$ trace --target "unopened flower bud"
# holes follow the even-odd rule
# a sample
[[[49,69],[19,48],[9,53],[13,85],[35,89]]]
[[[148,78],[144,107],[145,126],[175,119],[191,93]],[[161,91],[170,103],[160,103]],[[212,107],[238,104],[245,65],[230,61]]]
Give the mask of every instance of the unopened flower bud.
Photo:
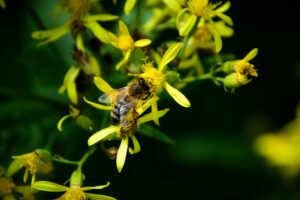
[[[239,75],[238,73],[233,73],[228,75],[224,78],[223,83],[226,88],[237,88],[243,85],[245,85],[251,81],[251,79],[248,79],[247,76],[243,75]]]

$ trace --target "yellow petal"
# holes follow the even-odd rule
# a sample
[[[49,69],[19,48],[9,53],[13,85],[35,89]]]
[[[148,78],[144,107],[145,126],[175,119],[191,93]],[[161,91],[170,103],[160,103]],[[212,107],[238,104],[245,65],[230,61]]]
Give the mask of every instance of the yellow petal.
[[[230,1],[228,1],[226,2],[218,8],[215,10],[215,12],[222,13],[226,12],[228,10],[230,10],[228,9],[232,6],[231,5]]]
[[[28,179],[29,173],[29,169],[27,168],[26,167],[23,178],[23,182],[26,183]]]
[[[168,63],[170,62],[176,57],[180,50],[182,45],[180,44],[182,43],[176,43],[172,45],[168,48],[168,49],[163,56],[159,65],[158,70],[161,71],[165,68]]]
[[[102,110],[112,110],[112,107],[110,106],[108,106],[92,102],[88,100],[84,97],[83,96],[84,101],[88,104],[95,108]]]
[[[187,11],[188,13],[188,8],[185,8],[181,10],[178,14],[176,18],[176,26],[179,32],[180,32],[180,28],[182,27],[182,23],[186,20],[184,20],[184,16],[186,13]],[[189,18],[191,16],[190,14]]]
[[[116,200],[118,199],[105,195],[96,194],[86,193],[85,191],[85,194],[88,199],[95,200]]]
[[[120,35],[130,35],[127,27],[125,23],[121,20],[119,20],[119,31]]]
[[[158,111],[158,107],[157,100],[154,100],[151,106],[151,112],[154,113]],[[156,118],[153,120],[155,124],[159,126],[160,125],[159,122],[159,118]]]
[[[195,25],[197,18],[195,15],[189,15],[187,19],[184,20],[184,22],[181,22],[179,21],[180,15],[178,15],[177,20],[179,22],[175,23],[177,24],[177,28],[179,31],[179,35],[182,36],[187,36]],[[183,25],[180,24],[183,23]]]
[[[69,188],[65,186],[51,182],[47,181],[38,181],[34,183],[33,182],[32,187],[35,189],[43,191],[54,192],[60,192],[67,191]]]
[[[108,187],[110,184],[110,182],[106,182],[108,183],[104,185],[94,186],[90,186],[82,187],[81,190],[84,191],[92,190],[97,189],[102,189]]]
[[[166,114],[169,110],[168,108],[166,109],[155,112],[152,112],[143,116],[138,119],[138,123],[141,124],[158,119]]]
[[[83,42],[82,34],[77,34],[76,37],[76,45],[77,49],[83,52],[85,52],[85,50]]]
[[[120,17],[116,15],[106,14],[98,14],[96,15],[88,15],[83,18],[84,21],[111,21],[116,20]]]
[[[7,171],[6,173],[8,177],[12,177],[15,173],[23,167],[23,164],[24,160],[22,156],[14,156],[12,157],[16,160],[13,160],[9,166]]]
[[[88,145],[90,146],[98,142],[111,134],[116,132],[119,131],[120,127],[116,126],[110,126],[108,127],[103,129],[95,133],[90,137],[89,137],[88,141]]]
[[[73,104],[77,104],[78,100],[77,90],[75,82],[70,82],[67,87],[67,92],[70,99]]]
[[[116,163],[119,174],[120,173],[124,165],[126,158],[128,147],[128,137],[127,137],[123,139],[122,139],[121,143],[119,147],[116,159]]]
[[[166,82],[165,81],[164,86],[165,88],[172,98],[180,105],[184,107],[190,107],[191,105],[189,101],[180,91],[173,87],[169,84]]]
[[[63,85],[60,87],[59,92],[61,95],[67,88],[69,83],[70,83],[74,82],[79,73],[80,70],[81,69],[75,66],[71,66],[68,71],[67,71],[63,81]]]
[[[215,49],[216,53],[219,53],[221,51],[222,47],[222,39],[220,35],[215,26],[214,22],[211,20],[210,19],[210,23],[212,27],[212,32],[214,40],[215,45]]]
[[[129,148],[129,153],[131,154],[135,154],[139,152],[140,152],[140,145],[138,141],[135,136],[130,137],[132,138],[133,145],[133,149],[131,148]]]
[[[124,11],[126,15],[130,15],[129,14],[135,5],[136,4],[136,0],[126,0],[124,7]]]
[[[62,125],[64,121],[68,118],[72,117],[74,116],[70,114],[68,115],[67,115],[61,118],[58,123],[57,126],[58,129],[61,133],[62,131]]]
[[[87,21],[85,24],[86,27],[90,29],[93,33],[101,42],[105,43],[109,43],[110,41],[108,34],[108,31],[101,26],[95,21]]]
[[[113,90],[114,90],[106,81],[99,76],[95,76],[94,78],[94,82],[97,88],[104,93],[108,93],[112,91]]]
[[[164,3],[172,10],[177,13],[180,12],[181,8],[181,6],[177,1],[171,0],[163,0]]]
[[[59,38],[68,33],[70,29],[69,28],[67,24],[64,25],[57,28],[43,31],[35,31],[32,33],[32,37],[35,39],[40,39],[45,41],[39,43],[38,45],[43,45],[51,42],[58,39]]]
[[[96,76],[100,76],[101,72],[101,69],[96,58],[92,56],[89,57],[89,62],[92,74]]]
[[[213,13],[216,15],[229,25],[232,26],[233,25],[233,21],[232,21],[231,17],[228,16],[222,13],[216,12]]]
[[[256,57],[256,56],[258,52],[258,48],[255,48],[253,49],[242,59],[248,62],[249,61]]]
[[[151,40],[147,39],[143,39],[136,41],[134,44],[135,47],[140,47],[149,46],[147,45],[151,44]]]

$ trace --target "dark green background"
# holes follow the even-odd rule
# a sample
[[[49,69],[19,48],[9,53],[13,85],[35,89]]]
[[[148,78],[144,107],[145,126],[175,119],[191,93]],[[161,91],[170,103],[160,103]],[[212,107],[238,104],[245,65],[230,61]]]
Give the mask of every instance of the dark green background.
[[[258,157],[253,151],[253,141],[260,133],[278,130],[295,117],[295,111],[299,98],[300,62],[299,49],[300,45],[299,12],[293,1],[280,2],[249,1],[232,1],[232,7],[229,12],[234,21],[235,34],[233,38],[224,40],[224,53],[235,53],[240,59],[252,48],[259,47],[259,54],[253,61],[258,70],[259,76],[248,85],[237,90],[235,94],[226,93],[222,87],[217,87],[211,82],[193,83],[183,91],[193,104],[190,109],[183,109],[168,97],[161,102],[160,108],[170,107],[171,111],[161,120],[161,129],[175,141],[175,145],[165,144],[147,137],[138,136],[143,151],[134,156],[129,156],[121,174],[117,173],[115,162],[108,159],[101,150],[97,150],[84,167],[87,183],[91,185],[101,184],[110,181],[112,186],[100,192],[125,200],[148,199],[248,199],[262,200],[269,199],[300,199],[300,184],[299,177],[289,181],[284,180],[274,168],[266,165],[265,160]],[[58,95],[57,90],[61,84],[65,72],[71,62],[71,44],[66,41],[36,48],[36,42],[30,36],[31,32],[39,27],[33,13],[45,16],[41,23],[49,27],[54,25],[51,16],[52,1],[39,0],[29,1],[7,1],[7,8],[0,11],[0,165],[7,166],[10,161],[11,155],[22,154],[46,145],[49,137],[56,139],[53,151],[71,159],[79,159],[88,147],[85,142],[89,135],[79,128],[75,128],[71,122],[66,123],[64,133],[59,133],[56,128],[57,120],[68,112],[66,97]],[[62,183],[70,177],[73,167],[56,164],[56,174],[49,179]],[[53,198],[59,196],[56,194],[46,198]]]

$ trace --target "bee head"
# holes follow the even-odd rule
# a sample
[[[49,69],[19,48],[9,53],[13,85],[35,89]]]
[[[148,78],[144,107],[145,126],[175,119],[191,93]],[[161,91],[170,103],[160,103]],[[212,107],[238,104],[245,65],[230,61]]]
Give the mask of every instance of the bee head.
[[[138,82],[141,88],[145,91],[149,91],[150,89],[150,88],[146,82],[144,78],[140,78],[139,77]]]

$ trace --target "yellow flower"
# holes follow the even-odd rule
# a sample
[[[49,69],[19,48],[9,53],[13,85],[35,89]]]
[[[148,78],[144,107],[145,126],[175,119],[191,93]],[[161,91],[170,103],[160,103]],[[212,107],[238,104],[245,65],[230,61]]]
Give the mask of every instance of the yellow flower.
[[[86,199],[97,200],[101,199],[110,200],[117,200],[114,198],[109,196],[97,194],[94,194],[85,192],[85,191],[92,190],[96,189],[96,190],[105,188],[105,187],[109,186],[109,182],[105,185],[94,186],[90,187],[82,187],[84,176],[81,172],[80,170],[75,170],[77,171],[74,171],[70,179],[70,187],[66,187],[66,186],[47,181],[38,181],[32,184],[32,187],[38,190],[50,192],[65,192],[62,196],[57,199],[64,200],[88,200]]]
[[[0,0],[0,7],[5,8],[5,1],[4,0]]]
[[[178,13],[176,20],[176,25],[179,32],[180,36],[188,36],[192,30],[204,24],[209,23],[211,27],[210,31],[214,39],[215,45],[215,51],[218,52],[222,49],[222,42],[221,37],[213,20],[214,17],[218,17],[230,26],[234,25],[232,19],[228,16],[224,14],[230,7],[230,3],[229,1],[220,6],[219,2],[218,4],[211,3],[207,0],[190,0],[186,1],[187,8],[181,9],[181,2],[178,0],[163,0],[167,5]]]
[[[151,92],[155,94],[156,95],[161,92],[162,88],[165,88],[166,90],[173,99],[180,105],[184,107],[189,107],[191,106],[189,100],[178,90],[170,85],[167,81],[167,76],[165,72],[166,67],[177,55],[181,48],[181,43],[176,43],[170,46],[170,47],[165,53],[161,59],[158,65],[158,68],[155,68],[152,63],[146,63],[143,68],[143,73],[139,74],[138,76],[145,79],[149,84],[151,89]]]
[[[229,74],[224,79],[223,83],[226,88],[236,88],[249,83],[251,81],[250,77],[257,77],[258,75],[256,70],[254,67],[254,65],[249,63],[252,59],[256,57],[258,50],[256,47],[255,49],[251,50],[243,59],[239,60],[225,62],[222,66],[222,69],[224,73]]]
[[[111,42],[111,44],[115,47],[121,50],[124,54],[124,58],[117,64],[116,68],[117,70],[121,68],[124,64],[126,64],[131,54],[135,47],[143,47],[148,46],[151,42],[151,40],[147,39],[142,39],[135,41],[133,39],[130,34],[128,29],[126,25],[123,21],[119,20],[119,35],[117,36],[110,32],[109,31],[109,35]]]
[[[70,15],[69,19],[61,26],[53,29],[42,31],[36,31],[31,34],[34,39],[44,40],[38,44],[43,45],[58,39],[63,36],[69,32],[71,32],[75,35],[76,39],[76,44],[78,44],[78,40],[80,40],[80,37],[77,37],[85,28],[90,29],[93,34],[101,41],[104,43],[109,43],[108,31],[101,26],[98,22],[112,21],[118,19],[118,16],[107,14],[102,14],[90,15],[89,12],[91,5],[93,1],[87,0],[66,0],[62,2],[62,7],[68,11]]]
[[[57,126],[58,130],[62,132],[62,126],[65,120],[69,118],[71,118],[75,119],[76,123],[81,127],[86,130],[91,131],[93,130],[93,123],[90,118],[80,113],[80,110],[75,107],[71,105],[69,105],[70,109],[69,114],[64,116],[58,121]]]
[[[26,167],[23,179],[24,182],[27,182],[29,173],[33,176],[31,182],[34,183],[36,174],[47,174],[51,172],[53,168],[51,160],[51,153],[45,150],[41,149],[38,149],[33,152],[22,155],[16,156],[11,157],[15,159],[10,165],[7,173],[9,177],[10,177],[20,169],[23,167]]]
[[[140,146],[138,141],[135,136],[136,131],[137,131],[139,126],[149,121],[154,121],[165,115],[168,110],[169,109],[165,109],[160,111],[154,111],[139,118],[153,103],[153,102],[157,100],[156,98],[152,98],[142,105],[138,105],[134,111],[127,114],[126,117],[129,123],[130,124],[125,126],[120,124],[118,125],[112,125],[97,132],[92,135],[88,140],[88,145],[90,146],[102,140],[106,140],[116,138],[122,140],[118,150],[116,158],[116,162],[118,171],[121,172],[124,165],[126,159],[127,151],[131,154],[139,153],[140,149]],[[116,95],[110,93],[117,92],[109,84],[99,77],[95,77],[94,80],[95,84],[99,90],[107,94]],[[112,110],[115,102],[112,99],[112,105],[104,105],[92,102],[84,98],[85,102],[94,107],[101,110]],[[131,139],[133,144],[133,149],[129,147],[129,139]]]
[[[20,196],[20,200],[35,200],[35,198],[33,194],[35,193],[35,190],[34,190],[29,186],[16,185],[13,181],[11,177],[6,177],[4,173],[0,170],[0,198],[4,200],[15,200],[15,193],[18,193],[23,195],[21,198]]]

